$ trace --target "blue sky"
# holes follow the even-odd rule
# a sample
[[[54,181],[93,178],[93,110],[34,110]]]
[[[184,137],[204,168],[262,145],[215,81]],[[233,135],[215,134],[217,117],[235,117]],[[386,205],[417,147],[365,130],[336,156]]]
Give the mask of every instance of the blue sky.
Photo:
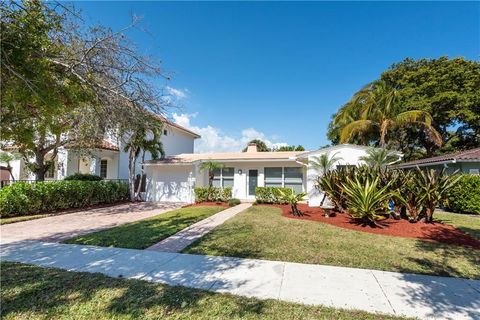
[[[260,137],[272,143],[302,144],[308,149],[314,149],[329,143],[326,134],[330,116],[362,86],[378,77],[383,70],[407,57],[418,58],[434,58],[444,55],[452,57],[460,56],[479,61],[480,47],[480,2],[335,2],[196,2],[77,2],[75,6],[82,10],[89,23],[99,22],[117,29],[129,24],[131,12],[143,17],[142,25],[149,33],[134,32],[130,35],[142,51],[160,58],[165,71],[173,75],[173,79],[168,85],[182,109],[171,111],[175,120],[198,131],[204,138],[196,144],[197,151],[237,151],[249,138]]]

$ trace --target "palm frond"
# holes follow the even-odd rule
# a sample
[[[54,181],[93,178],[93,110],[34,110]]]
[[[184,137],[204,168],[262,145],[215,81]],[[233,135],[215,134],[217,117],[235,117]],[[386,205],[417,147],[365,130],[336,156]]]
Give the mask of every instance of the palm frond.
[[[341,130],[340,137],[340,142],[342,143],[346,143],[350,141],[356,135],[370,130],[375,124],[374,122],[370,120],[366,120],[362,119],[363,120],[357,120],[352,122],[347,125]]]

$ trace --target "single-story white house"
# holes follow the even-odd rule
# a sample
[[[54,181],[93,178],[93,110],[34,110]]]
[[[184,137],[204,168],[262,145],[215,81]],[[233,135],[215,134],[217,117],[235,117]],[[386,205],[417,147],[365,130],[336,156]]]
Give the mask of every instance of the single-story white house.
[[[195,202],[194,188],[198,186],[208,186],[208,172],[200,170],[200,163],[208,161],[215,161],[223,164],[225,168],[215,171],[214,186],[223,187],[232,187],[232,196],[243,201],[255,201],[255,188],[265,186],[291,188],[297,192],[306,192],[309,206],[319,206],[323,195],[315,187],[315,180],[319,174],[315,168],[309,164],[313,158],[325,154],[339,158],[333,167],[346,166],[355,166],[362,164],[361,157],[366,155],[369,147],[346,144],[342,144],[314,151],[288,152],[258,152],[256,145],[249,145],[246,152],[226,153],[186,153],[168,157],[162,160],[151,160],[145,162],[147,180],[146,195],[146,201],[186,202],[191,203]]]

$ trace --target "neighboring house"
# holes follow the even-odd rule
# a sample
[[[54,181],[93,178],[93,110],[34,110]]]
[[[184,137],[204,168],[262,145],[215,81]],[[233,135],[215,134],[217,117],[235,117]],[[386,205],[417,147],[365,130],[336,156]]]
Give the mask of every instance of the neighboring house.
[[[451,174],[457,171],[469,174],[480,174],[480,148],[476,148],[470,150],[457,152],[434,157],[417,160],[404,163],[393,166],[394,168],[407,169],[419,167],[420,168],[431,168],[440,170],[445,168],[447,173]]]
[[[214,186],[223,187],[232,187],[232,197],[246,201],[255,201],[255,188],[265,186],[291,188],[297,192],[306,192],[309,206],[319,206],[323,195],[315,187],[315,180],[320,173],[308,164],[312,158],[324,154],[342,158],[334,164],[334,168],[340,166],[355,166],[362,163],[360,157],[367,155],[368,147],[344,144],[309,152],[258,152],[255,145],[249,145],[246,152],[200,154],[186,153],[168,157],[162,160],[152,160],[144,162],[147,178],[146,197],[147,201],[185,202],[194,203],[194,187],[199,186],[208,186],[208,172],[200,170],[200,163],[207,161],[215,161],[223,164],[224,168],[215,172]]]
[[[128,152],[123,152],[124,144],[113,135],[105,135],[105,139],[101,143],[87,150],[79,150],[68,146],[59,148],[58,153],[53,166],[45,175],[45,180],[60,180],[70,175],[77,173],[86,173],[95,174],[107,179],[128,179]],[[164,126],[161,139],[166,156],[169,156],[181,153],[192,153],[194,150],[194,140],[201,136],[164,118],[160,118],[164,121]],[[34,180],[34,176],[26,167],[24,159],[11,161],[12,172],[16,180]],[[137,162],[137,172],[140,172],[140,165],[141,158]],[[14,151],[15,147],[10,147],[4,151]],[[147,160],[151,159],[151,155],[147,152],[146,157]],[[2,176],[2,181],[5,177],[6,176]]]

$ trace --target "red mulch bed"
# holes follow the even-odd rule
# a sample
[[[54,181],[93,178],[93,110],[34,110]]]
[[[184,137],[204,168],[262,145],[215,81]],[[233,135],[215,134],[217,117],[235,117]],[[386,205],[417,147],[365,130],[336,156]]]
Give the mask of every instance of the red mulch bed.
[[[421,222],[415,223],[411,223],[406,220],[396,220],[391,218],[377,222],[382,227],[376,227],[366,226],[356,220],[351,218],[348,214],[338,214],[333,217],[324,217],[325,212],[322,208],[310,207],[304,204],[297,205],[305,216],[297,217],[291,214],[291,210],[289,205],[275,205],[283,210],[283,216],[294,219],[317,221],[343,228],[376,234],[412,238],[443,243],[452,245],[467,246],[480,249],[480,241],[474,238],[468,234],[450,225],[439,223],[439,222],[428,224]]]
[[[196,203],[183,206],[182,208],[190,207],[201,206],[215,206],[228,207],[228,204],[224,202],[198,202],[200,203]]]

